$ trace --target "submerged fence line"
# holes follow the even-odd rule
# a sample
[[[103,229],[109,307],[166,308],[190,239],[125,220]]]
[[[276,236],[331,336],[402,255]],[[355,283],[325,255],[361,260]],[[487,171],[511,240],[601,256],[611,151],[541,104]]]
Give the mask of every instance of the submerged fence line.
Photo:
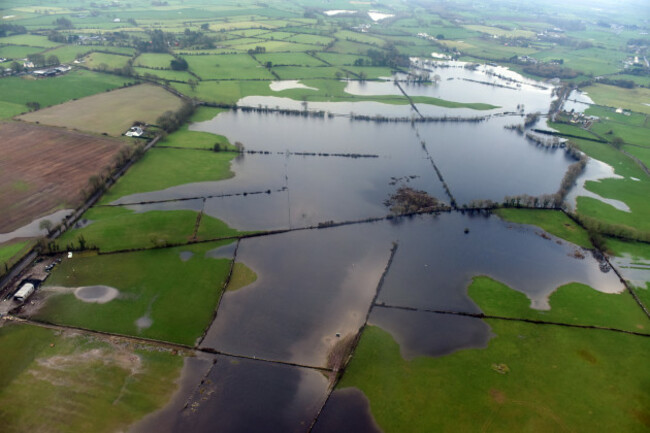
[[[572,324],[561,322],[556,322],[533,319],[510,317],[493,315],[489,315],[482,313],[474,313],[457,311],[443,310],[438,310],[422,308],[394,305],[380,303],[373,305],[380,308],[393,309],[416,312],[423,312],[436,314],[462,316],[480,319],[488,319],[523,322],[532,324],[543,325],[552,325],[573,328],[602,330],[622,333],[650,338],[650,334],[643,333],[635,331],[630,331],[617,328],[607,327],[595,325],[586,325]]]
[[[330,381],[327,394],[322,405],[313,419],[307,431],[308,433],[312,432],[320,416],[342,376],[347,366],[353,357],[362,335],[367,325],[372,309],[375,304],[385,280],[385,278],[392,264],[393,260],[398,248],[398,243],[394,242],[391,248],[389,258],[380,278],[376,288],[375,293],[371,301],[362,325],[354,336],[354,337],[349,348],[349,353],[345,360],[339,368],[334,367],[333,371],[336,375],[334,379]]]

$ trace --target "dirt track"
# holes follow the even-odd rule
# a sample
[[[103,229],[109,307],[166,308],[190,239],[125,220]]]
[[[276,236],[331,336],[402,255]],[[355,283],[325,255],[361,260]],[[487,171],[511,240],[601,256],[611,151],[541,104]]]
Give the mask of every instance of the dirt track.
[[[82,202],[82,190],[88,186],[88,179],[110,165],[115,154],[126,144],[118,140],[86,134],[68,131],[60,128],[47,127],[19,122],[1,122],[0,127],[0,205],[0,233],[6,233],[24,225],[41,216],[48,215],[60,208],[74,208]]]

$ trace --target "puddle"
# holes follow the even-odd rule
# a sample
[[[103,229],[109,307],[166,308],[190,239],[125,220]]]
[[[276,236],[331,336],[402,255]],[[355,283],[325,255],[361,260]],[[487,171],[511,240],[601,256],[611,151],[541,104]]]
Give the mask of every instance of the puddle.
[[[291,89],[303,89],[318,90],[318,88],[308,86],[302,83],[298,80],[283,80],[281,81],[274,81],[270,83],[270,89],[274,91],[279,91]]]
[[[373,309],[368,324],[377,326],[390,333],[399,345],[402,358],[409,360],[419,356],[425,356],[436,357],[450,354],[462,349],[477,348],[486,348],[488,342],[493,335],[490,327],[484,320],[468,317],[411,311],[377,307]]]
[[[91,286],[84,286],[74,289],[74,294],[76,298],[84,302],[103,304],[109,302],[118,297],[119,291],[112,287],[101,285],[95,285]]]
[[[150,328],[153,323],[153,320],[147,315],[146,315],[139,318],[135,321],[135,324],[138,329],[138,332],[142,331],[142,330]]]
[[[194,255],[194,253],[190,251],[182,251],[179,253],[180,259],[184,262],[185,262],[191,259]]]
[[[381,433],[382,431],[375,421],[370,410],[370,405],[368,400],[364,393],[357,388],[350,388],[336,389],[330,396],[312,431],[315,433],[328,433],[332,432],[343,433]]]

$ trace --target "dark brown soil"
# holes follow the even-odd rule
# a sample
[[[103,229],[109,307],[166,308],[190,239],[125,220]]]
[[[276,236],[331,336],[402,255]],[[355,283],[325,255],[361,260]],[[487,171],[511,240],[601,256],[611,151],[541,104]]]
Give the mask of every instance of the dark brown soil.
[[[0,233],[10,232],[42,216],[48,215],[61,208],[75,208],[83,201],[83,188],[87,188],[89,179],[92,175],[100,174],[103,169],[110,166],[114,156],[126,144],[119,140],[68,131],[64,129],[41,126],[19,122],[0,122],[0,203]]]

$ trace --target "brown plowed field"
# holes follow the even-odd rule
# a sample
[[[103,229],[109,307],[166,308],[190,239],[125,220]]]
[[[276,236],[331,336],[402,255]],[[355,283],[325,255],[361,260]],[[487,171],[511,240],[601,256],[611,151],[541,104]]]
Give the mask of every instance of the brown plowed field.
[[[0,233],[10,232],[38,218],[52,213],[59,208],[73,208],[82,203],[82,191],[87,185],[90,177],[101,172],[103,168],[110,166],[113,157],[125,143],[114,139],[73,132],[58,128],[46,127],[20,122],[0,122]]]

